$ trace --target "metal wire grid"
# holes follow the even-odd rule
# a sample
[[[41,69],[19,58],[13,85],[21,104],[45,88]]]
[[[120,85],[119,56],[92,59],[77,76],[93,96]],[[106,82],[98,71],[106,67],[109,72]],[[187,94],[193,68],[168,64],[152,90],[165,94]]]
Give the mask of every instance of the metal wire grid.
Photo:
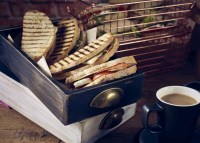
[[[153,74],[168,71],[182,67],[186,62],[189,50],[188,45],[190,38],[192,29],[188,23],[188,17],[190,16],[191,8],[194,0],[154,0],[136,1],[128,3],[101,5],[98,4],[103,2],[99,0],[95,1],[85,0],[84,2],[79,0],[74,3],[76,3],[75,7],[71,8],[69,6],[69,13],[74,16],[81,20],[85,23],[87,30],[87,26],[89,22],[90,28],[97,25],[98,31],[102,32],[110,32],[114,34],[120,41],[120,46],[119,50],[115,54],[116,57],[128,56],[133,55],[136,59],[138,63],[138,68],[143,71],[147,74]],[[94,18],[92,17],[99,18],[100,21],[90,20]],[[84,12],[84,16],[80,15]]]

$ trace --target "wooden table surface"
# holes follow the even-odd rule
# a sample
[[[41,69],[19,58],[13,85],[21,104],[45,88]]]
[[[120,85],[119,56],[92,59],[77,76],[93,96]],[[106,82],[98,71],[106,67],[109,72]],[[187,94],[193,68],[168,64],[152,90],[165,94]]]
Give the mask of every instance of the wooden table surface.
[[[135,116],[128,121],[124,124],[107,135],[102,138],[95,143],[137,143],[133,140],[137,136],[137,132],[142,128],[141,117],[141,109],[144,104],[150,104],[155,102],[155,94],[158,89],[164,86],[173,85],[181,85],[197,80],[197,76],[195,74],[194,70],[191,68],[186,67],[186,68],[157,75],[146,77],[145,79],[142,98],[138,102]],[[7,109],[0,106],[0,143],[33,143],[31,142],[38,143],[59,143],[63,141],[61,141],[37,125],[18,113],[12,109]],[[200,121],[197,126],[200,130]]]

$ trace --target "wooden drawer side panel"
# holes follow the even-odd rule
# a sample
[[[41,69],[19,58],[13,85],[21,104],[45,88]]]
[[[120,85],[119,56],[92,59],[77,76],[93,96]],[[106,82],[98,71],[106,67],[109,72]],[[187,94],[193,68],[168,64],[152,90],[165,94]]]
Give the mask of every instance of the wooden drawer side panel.
[[[64,102],[66,102],[68,96],[64,94],[65,93],[61,90],[47,77],[32,63],[21,53],[11,44],[1,35],[0,36],[0,58],[3,63],[19,78],[20,82],[31,90],[54,114],[61,122],[66,123],[67,119],[66,118],[66,111],[67,109]]]

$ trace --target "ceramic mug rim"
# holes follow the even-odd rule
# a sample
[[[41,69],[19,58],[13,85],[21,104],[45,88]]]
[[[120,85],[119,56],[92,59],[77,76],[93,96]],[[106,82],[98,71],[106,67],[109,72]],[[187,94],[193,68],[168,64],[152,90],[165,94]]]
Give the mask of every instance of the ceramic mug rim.
[[[161,88],[156,92],[156,96],[158,100],[166,104],[179,107],[186,107],[195,106],[199,104],[200,104],[200,92],[198,92],[198,91],[188,87],[182,86],[168,86]],[[166,95],[168,95],[169,94],[181,94],[192,97],[193,98],[198,102],[194,104],[182,105],[169,103],[167,102],[162,100],[161,98]],[[191,94],[188,94],[189,93]]]

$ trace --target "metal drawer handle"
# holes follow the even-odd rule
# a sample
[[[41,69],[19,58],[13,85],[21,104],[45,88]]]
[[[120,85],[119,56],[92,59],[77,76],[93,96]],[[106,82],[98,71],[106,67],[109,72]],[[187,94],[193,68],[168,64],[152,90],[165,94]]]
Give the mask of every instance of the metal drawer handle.
[[[110,129],[115,127],[121,123],[122,122],[124,113],[125,113],[123,109],[122,108],[118,108],[120,109],[117,109],[107,114],[101,122],[99,128],[101,130],[106,129]]]
[[[100,93],[92,99],[92,100],[90,104],[91,107],[100,108],[104,108],[111,107],[119,103],[121,100],[124,94],[124,91],[122,89],[118,88],[110,88],[112,89],[108,89]]]

